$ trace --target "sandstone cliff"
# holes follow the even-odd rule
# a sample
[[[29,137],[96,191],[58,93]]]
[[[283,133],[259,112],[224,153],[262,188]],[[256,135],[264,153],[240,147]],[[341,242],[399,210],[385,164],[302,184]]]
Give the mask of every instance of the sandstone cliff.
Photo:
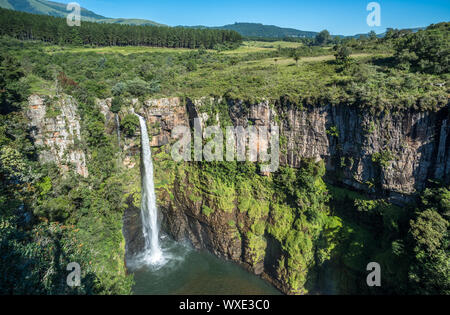
[[[438,179],[446,182],[450,181],[449,113],[446,109],[440,112],[415,112],[411,111],[392,113],[383,112],[375,115],[363,110],[342,105],[304,108],[280,100],[274,104],[267,102],[248,104],[240,100],[227,100],[228,110],[233,125],[247,127],[249,123],[268,127],[272,124],[279,125],[282,142],[280,164],[297,168],[302,158],[313,158],[326,161],[330,180],[342,183],[359,190],[373,191],[378,188],[390,196],[401,199],[424,189],[428,179]],[[151,100],[146,102],[142,112],[151,124],[158,124],[159,131],[154,134],[152,146],[161,146],[169,143],[171,130],[177,125],[189,126],[192,119],[198,117],[202,120],[209,115],[201,110],[205,102],[219,102],[224,101],[207,99],[193,101],[187,100],[186,105],[178,98]]]
[[[39,158],[44,162],[54,162],[64,171],[68,171],[72,166],[79,175],[86,177],[88,176],[88,170],[86,166],[86,159],[85,154],[81,149],[77,148],[77,142],[81,141],[80,117],[77,113],[77,103],[71,96],[64,96],[54,100],[50,100],[46,97],[42,97],[37,95],[31,95],[29,99],[29,107],[26,113],[30,121],[30,126],[32,130],[32,136],[37,146],[41,149],[39,153]]]
[[[171,142],[171,130],[178,125],[192,126],[192,120],[199,117],[203,125],[209,118],[221,125],[220,115],[210,109],[221,103],[233,125],[246,127],[250,124],[262,126],[279,125],[281,133],[281,164],[297,168],[302,158],[311,158],[325,161],[327,169],[327,180],[360,190],[380,195],[400,204],[407,202],[418,191],[423,190],[429,179],[450,180],[450,147],[448,141],[448,110],[437,112],[405,112],[372,114],[363,110],[342,105],[305,108],[281,100],[271,105],[268,101],[250,104],[240,100],[227,100],[206,98],[192,101],[171,98],[147,101],[141,106],[135,105],[136,111],[145,116],[151,126],[153,138],[152,145],[166,151],[165,145]],[[279,243],[269,235],[264,235],[263,257],[256,255],[250,239],[246,235],[254,221],[245,213],[241,212],[235,200],[226,212],[213,200],[199,200],[192,197],[195,193],[188,174],[184,173],[173,182],[169,192],[163,188],[158,191],[159,206],[163,214],[163,230],[177,240],[189,240],[194,247],[207,249],[219,256],[241,264],[251,271],[270,281],[285,293],[292,293],[288,285],[282,281],[277,267],[282,251]],[[125,229],[130,226],[127,237],[132,243],[132,252],[138,247],[139,219],[135,208],[126,217]],[[216,210],[208,216],[202,210],[205,204]],[[163,167],[155,160],[155,173],[162,172]],[[271,220],[266,214],[261,220]]]

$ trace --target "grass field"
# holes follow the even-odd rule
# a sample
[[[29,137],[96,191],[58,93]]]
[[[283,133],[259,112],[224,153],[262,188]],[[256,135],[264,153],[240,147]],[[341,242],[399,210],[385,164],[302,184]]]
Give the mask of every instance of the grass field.
[[[296,48],[302,46],[302,43],[288,42],[279,41],[273,42],[251,41],[245,41],[238,49],[226,51],[222,53],[229,54],[239,54],[259,52],[269,51],[278,49],[278,47],[285,48]]]
[[[92,52],[100,54],[113,54],[115,53],[123,55],[137,54],[151,52],[184,52],[191,51],[190,49],[182,48],[166,48],[158,47],[136,46],[127,46],[119,47],[121,46],[103,47],[72,47],[48,46],[44,48],[49,54],[65,52],[79,53]],[[302,43],[295,43],[279,41],[275,42],[267,42],[249,41],[244,43],[239,48],[222,52],[224,54],[244,54],[274,50],[279,47],[286,48],[293,48],[300,47]]]
[[[248,41],[238,48],[233,50],[219,52],[209,49],[210,61],[200,58],[195,71],[186,71],[184,65],[170,66],[174,68],[168,72],[167,68],[160,68],[159,71],[165,73],[166,79],[162,80],[162,89],[157,96],[174,96],[187,95],[200,97],[206,95],[222,95],[229,91],[234,95],[247,99],[257,96],[265,97],[281,95],[287,93],[291,95],[302,95],[307,94],[320,95],[327,85],[333,82],[326,78],[337,77],[345,80],[345,75],[337,75],[335,71],[335,65],[329,62],[335,59],[333,49],[320,51],[318,56],[309,56],[301,57],[297,64],[292,57],[269,58],[260,52],[269,52],[280,47],[300,47],[301,43],[281,42],[268,42]],[[137,46],[117,47],[68,47],[46,46],[45,51],[50,54],[68,53],[79,54],[92,53],[128,56],[135,53],[138,58],[144,58],[139,54],[152,53],[174,53],[187,54],[193,51],[188,49],[179,49]],[[30,82],[33,92],[48,94],[54,93],[50,87],[52,83],[32,76]],[[357,53],[350,55],[354,59],[371,59],[377,53]],[[121,69],[127,69],[127,62],[133,62],[133,59],[125,59]],[[100,80],[99,84],[108,84],[109,78],[105,80]],[[230,63],[230,59],[235,61]]]
[[[127,46],[119,47],[121,46],[101,47],[93,47],[95,48],[87,47],[67,47],[53,46],[49,46],[45,48],[46,52],[51,54],[56,53],[66,52],[77,53],[85,53],[92,52],[96,53],[101,54],[115,53],[125,55],[153,52],[186,52],[191,51],[190,49],[180,48],[163,48],[159,47],[137,46]]]
[[[243,43],[244,46],[261,48],[270,49],[277,49],[278,47],[285,48],[295,48],[299,47],[303,45],[302,43],[294,42],[279,41],[273,42],[253,41],[247,41]]]
[[[180,48],[165,48],[141,46],[127,46],[119,47],[121,46],[103,47],[72,47],[48,46],[44,48],[49,54],[67,52],[77,53],[92,52],[100,54],[116,53],[124,55],[152,52],[184,52],[191,51],[190,49]],[[242,54],[260,52],[275,50],[279,47],[286,48],[294,48],[302,46],[302,43],[286,42],[281,41],[273,42],[245,41],[239,48],[222,52],[224,54]]]
[[[285,57],[281,58],[266,58],[258,60],[251,61],[247,61],[245,64],[248,66],[268,66],[272,65],[283,66],[291,66],[296,64],[293,58],[288,58]],[[309,57],[301,57],[298,62],[299,64],[304,63],[316,62],[327,61],[335,60],[335,56],[332,54],[328,55]],[[356,59],[374,56],[374,54],[364,53],[358,53],[356,54],[352,54],[351,57]]]

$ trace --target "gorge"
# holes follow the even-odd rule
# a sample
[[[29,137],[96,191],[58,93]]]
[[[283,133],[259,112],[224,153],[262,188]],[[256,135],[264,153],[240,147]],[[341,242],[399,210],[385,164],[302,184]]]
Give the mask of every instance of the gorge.
[[[302,169],[305,158],[314,163],[322,163],[327,170],[324,174],[328,183],[361,191],[371,198],[363,198],[384,208],[389,203],[406,206],[416,191],[422,191],[428,179],[438,178],[448,182],[449,177],[448,112],[408,112],[369,114],[344,106],[327,106],[315,108],[303,108],[280,100],[274,103],[267,101],[252,104],[243,101],[207,98],[195,100],[177,98],[150,99],[142,103],[138,99],[130,100],[130,106],[124,107],[118,115],[120,119],[135,112],[141,115],[139,122],[144,133],[145,122],[149,124],[149,142],[154,153],[155,185],[158,204],[163,217],[162,230],[179,243],[186,241],[198,250],[206,250],[222,258],[235,262],[273,284],[284,293],[301,293],[309,279],[300,280],[301,285],[292,282],[292,270],[282,268],[288,250],[283,244],[283,237],[276,228],[278,223],[291,221],[275,210],[280,206],[270,203],[272,191],[265,195],[255,195],[250,190],[261,189],[273,181],[256,170],[245,173],[256,177],[243,182],[215,184],[206,179],[196,166],[173,162],[170,156],[171,132],[176,125],[189,125],[194,118],[200,118],[202,124],[228,122],[241,126],[279,123],[281,131],[281,166]],[[124,217],[124,233],[128,255],[134,255],[152,246],[152,238],[143,237],[142,231],[152,234],[158,230],[146,227],[140,219],[140,202],[136,195],[139,191],[138,186],[136,192],[130,195]],[[358,266],[325,264],[314,276],[314,285],[309,285],[309,292],[340,292],[360,289],[356,283],[338,284],[340,268],[364,278],[364,261]],[[136,138],[124,137],[123,142],[123,166],[130,170],[136,169],[139,162]],[[109,114],[111,99],[97,101],[104,115],[107,130],[115,133],[115,116]],[[142,142],[143,183],[150,174],[147,168],[151,152],[145,152],[147,139],[143,135]],[[35,103],[43,104],[36,95],[30,98],[29,113],[32,123],[45,122],[33,118],[38,112]],[[143,184],[142,204],[152,204],[151,194],[145,191],[147,184]],[[185,251],[166,239],[167,247],[178,253]],[[61,143],[58,137],[47,141],[52,151],[52,143]],[[64,134],[65,128],[53,128],[50,132]],[[50,125],[36,125],[36,130],[46,130]],[[355,202],[347,212],[358,212]],[[379,254],[368,249],[368,259]],[[76,164],[81,161],[68,155],[71,162]],[[395,286],[388,278],[386,281],[392,291]],[[402,212],[396,207],[397,216]],[[205,183],[209,191],[203,191]],[[329,223],[329,229],[337,223]],[[342,203],[342,199],[334,199]]]
[[[244,38],[235,31],[195,28],[118,25],[84,22],[78,27],[68,27],[66,19],[1,9],[0,54],[0,261],[0,294],[13,295],[246,294],[326,295],[331,294],[392,295],[450,295],[450,219],[449,22],[441,22],[422,29],[388,29],[382,37],[372,33],[355,37],[333,36],[325,29],[314,38],[259,39]],[[195,149],[178,159],[173,154],[180,146],[180,126]],[[368,266],[380,266],[382,286],[373,287],[368,279]],[[73,275],[78,281],[66,281],[71,266],[80,266]],[[252,136],[254,146],[245,144],[247,133]]]

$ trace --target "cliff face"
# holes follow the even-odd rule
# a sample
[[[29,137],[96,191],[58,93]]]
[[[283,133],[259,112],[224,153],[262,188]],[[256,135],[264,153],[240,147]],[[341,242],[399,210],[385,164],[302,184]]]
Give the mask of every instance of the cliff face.
[[[393,198],[402,198],[424,189],[428,179],[439,179],[448,182],[450,174],[450,147],[447,140],[449,132],[448,125],[448,112],[439,113],[423,112],[381,113],[376,116],[364,111],[342,105],[300,110],[288,105],[281,108],[281,134],[287,138],[287,152],[282,158],[282,163],[296,167],[302,157],[313,157],[325,160],[328,171],[333,174],[334,180],[360,190],[370,191],[379,188]]]
[[[227,100],[229,115],[234,126],[246,127],[250,124],[262,126],[278,125],[280,128],[281,146],[280,164],[297,168],[303,158],[312,158],[325,161],[330,180],[342,183],[359,190],[374,191],[378,188],[390,196],[401,199],[424,189],[428,179],[438,179],[446,182],[450,181],[449,113],[445,110],[437,113],[431,112],[409,112],[371,114],[362,110],[343,105],[308,108],[300,108],[295,105],[281,101],[274,104],[263,102],[256,104],[247,104],[239,100]],[[161,146],[169,143],[171,130],[178,125],[191,125],[193,118],[198,118],[202,121],[209,117],[208,113],[202,112],[203,103],[214,101],[209,99],[188,101],[186,108],[178,98],[147,101],[141,113],[147,117],[150,123],[159,125],[159,132],[154,133],[152,146]]]
[[[74,167],[74,169],[80,176],[88,177],[88,170],[86,166],[86,160],[85,153],[76,147],[76,143],[81,140],[80,123],[80,118],[77,112],[77,103],[71,96],[64,96],[57,100],[48,100],[35,94],[29,97],[29,107],[26,114],[30,121],[30,127],[32,130],[32,135],[37,146],[41,148],[39,158],[44,162],[54,162],[64,171],[68,171],[70,167]]]
[[[246,127],[250,124],[262,126],[279,125],[281,137],[281,165],[299,167],[302,158],[311,158],[324,161],[327,168],[327,180],[361,190],[381,194],[398,203],[406,202],[414,193],[423,189],[429,179],[439,179],[450,182],[450,147],[448,141],[449,130],[447,110],[436,113],[425,112],[380,113],[376,115],[343,105],[303,108],[285,102],[248,104],[239,100],[218,100],[206,99],[184,102],[177,98],[147,101],[137,111],[146,117],[153,135],[152,146],[161,147],[171,142],[171,130],[178,125],[192,125],[193,118],[200,118],[203,124],[209,117],[221,124],[219,115],[213,117],[209,109],[217,103],[222,102],[233,125]],[[163,230],[178,240],[188,239],[194,247],[207,249],[219,256],[239,263],[252,272],[270,281],[285,293],[293,293],[277,268],[282,252],[280,244],[270,235],[264,234],[262,255],[256,254],[252,239],[247,234],[254,222],[247,213],[240,212],[238,201],[232,201],[226,212],[215,199],[201,200],[191,197],[196,195],[187,171],[175,179],[169,189],[158,189],[159,207],[163,214]],[[138,239],[139,230],[139,216],[135,215],[131,221],[128,215],[125,229],[132,227],[126,239]],[[155,173],[162,172],[162,167],[155,159]],[[208,216],[204,211],[205,204],[214,210]],[[259,219],[267,221],[271,220],[267,213]]]

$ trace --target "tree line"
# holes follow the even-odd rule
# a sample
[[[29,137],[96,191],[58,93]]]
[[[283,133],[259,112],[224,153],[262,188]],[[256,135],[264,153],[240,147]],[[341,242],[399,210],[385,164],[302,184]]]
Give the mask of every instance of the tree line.
[[[0,35],[7,35],[22,40],[39,40],[53,44],[64,45],[122,46],[146,46],[176,48],[188,48],[193,49],[203,47],[207,49],[212,49],[219,45],[236,45],[242,41],[242,37],[239,33],[229,30],[197,29],[178,27],[148,26],[139,26],[86,22],[82,22],[80,27],[68,27],[66,19],[49,16],[31,14],[4,9],[0,9]]]

